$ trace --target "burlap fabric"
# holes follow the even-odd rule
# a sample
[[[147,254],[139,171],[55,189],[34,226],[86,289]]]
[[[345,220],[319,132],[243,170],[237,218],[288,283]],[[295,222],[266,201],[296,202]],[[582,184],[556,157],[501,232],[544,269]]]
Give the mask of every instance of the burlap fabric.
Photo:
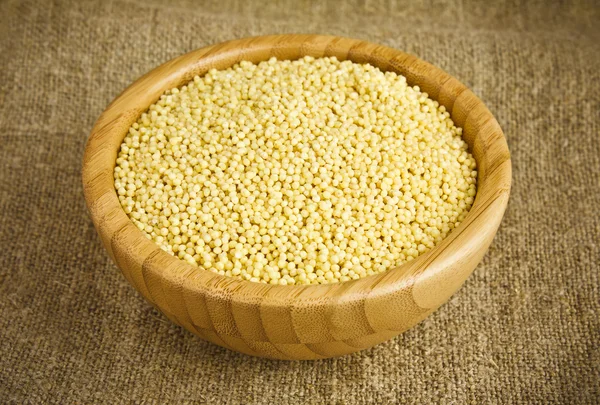
[[[75,1],[1,1],[0,11],[0,403],[280,404],[439,403],[598,403],[600,395],[600,296],[599,292],[600,232],[600,90],[599,3],[506,2],[493,5],[475,0],[430,0],[423,3],[362,1],[336,2],[214,0],[197,4],[191,1],[103,1],[91,3]],[[80,178],[82,153],[90,128],[105,106],[133,80],[159,64],[182,53],[220,41],[254,35],[287,32],[311,32],[343,35],[370,40],[413,53],[457,76],[487,103],[506,133],[513,158],[514,188],[504,222],[488,254],[462,289],[434,315],[394,340],[357,354],[316,362],[286,362],[247,357],[205,342],[169,322],[141,298],[109,260],[86,213]]]

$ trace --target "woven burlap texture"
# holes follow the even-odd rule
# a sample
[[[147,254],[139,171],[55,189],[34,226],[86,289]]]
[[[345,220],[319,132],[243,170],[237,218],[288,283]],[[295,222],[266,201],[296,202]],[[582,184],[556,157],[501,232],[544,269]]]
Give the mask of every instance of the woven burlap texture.
[[[422,3],[360,0],[339,2],[213,0],[209,1],[10,1],[0,3],[0,403],[113,404],[320,404],[403,403],[430,404],[597,403],[600,395],[600,278],[600,89],[599,4],[568,2],[502,2],[427,0]],[[513,193],[503,223],[487,255],[461,290],[437,312],[405,334],[361,353],[315,362],[282,362],[249,357],[209,344],[171,323],[139,296],[108,258],[86,212],[81,185],[81,160],[87,136],[100,112],[131,82],[160,63],[193,49],[234,38],[288,32],[335,34],[369,40],[412,53],[452,73],[483,99],[505,130],[513,160]]]

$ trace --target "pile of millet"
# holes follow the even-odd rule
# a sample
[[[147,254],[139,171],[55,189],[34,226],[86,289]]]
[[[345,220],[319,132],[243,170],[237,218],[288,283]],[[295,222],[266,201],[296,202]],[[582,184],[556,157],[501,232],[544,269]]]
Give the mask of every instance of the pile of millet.
[[[415,87],[408,86],[405,77],[370,66],[329,57],[319,58],[306,57],[295,61],[273,59],[255,64],[245,61],[223,71],[212,70],[184,86],[167,91],[131,127],[122,144],[114,171],[114,183],[122,208],[143,233],[170,254],[209,271],[243,280],[282,285],[322,284],[349,281],[385,271],[413,259],[435,246],[465,218],[476,195],[476,162],[445,108]]]

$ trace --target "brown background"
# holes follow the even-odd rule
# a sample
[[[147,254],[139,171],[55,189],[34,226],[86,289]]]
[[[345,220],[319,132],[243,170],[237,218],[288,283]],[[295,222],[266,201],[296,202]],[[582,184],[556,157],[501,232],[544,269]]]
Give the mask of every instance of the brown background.
[[[337,2],[215,0],[210,2],[174,1],[106,1],[93,3],[74,1],[0,1],[0,403],[85,403],[228,404],[481,403],[596,403],[600,396],[599,264],[600,260],[600,30],[599,3],[500,2],[431,0],[422,3],[362,0]],[[133,80],[159,64],[182,53],[219,41],[254,35],[286,32],[336,34],[370,40],[413,53],[455,75],[485,101],[504,129],[513,156],[514,188],[505,219],[490,251],[460,292],[426,321],[393,340],[355,355],[315,362],[281,362],[248,357],[214,346],[169,323],[137,294],[108,259],[86,213],[80,181],[80,164],[87,135],[103,108]]]

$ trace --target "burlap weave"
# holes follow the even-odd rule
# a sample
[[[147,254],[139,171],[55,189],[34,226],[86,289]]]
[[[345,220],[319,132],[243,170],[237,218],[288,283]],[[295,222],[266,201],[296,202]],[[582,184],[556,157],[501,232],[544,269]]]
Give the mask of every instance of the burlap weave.
[[[361,0],[338,2],[213,0],[209,2],[175,1],[4,1],[0,4],[0,403],[278,404],[452,403],[598,403],[600,399],[600,218],[600,4],[594,3],[505,0],[495,4],[474,0],[385,1]],[[110,262],[87,215],[80,182],[82,152],[92,124],[109,102],[136,78],[161,63],[187,51],[224,40],[262,34],[287,32],[336,34],[370,40],[411,52],[455,75],[485,101],[505,131],[513,157],[514,187],[506,216],[490,251],[460,292],[426,321],[395,339],[358,354],[316,362],[281,362],[248,357],[209,344],[171,323],[147,304]]]

